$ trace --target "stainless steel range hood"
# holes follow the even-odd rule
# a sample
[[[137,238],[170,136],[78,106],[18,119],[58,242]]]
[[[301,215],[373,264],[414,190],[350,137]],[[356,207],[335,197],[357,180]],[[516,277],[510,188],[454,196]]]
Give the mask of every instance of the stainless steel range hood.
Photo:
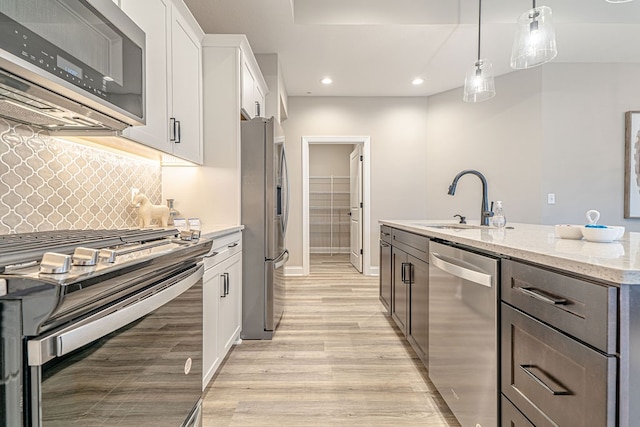
[[[19,2],[0,0],[0,117],[48,131],[51,135],[116,135],[129,126],[145,125],[145,61],[146,35],[112,0],[23,0]]]
[[[56,93],[43,88],[0,69],[0,116],[21,123],[36,127],[57,135],[70,134],[114,135],[131,125],[129,124],[97,111]]]

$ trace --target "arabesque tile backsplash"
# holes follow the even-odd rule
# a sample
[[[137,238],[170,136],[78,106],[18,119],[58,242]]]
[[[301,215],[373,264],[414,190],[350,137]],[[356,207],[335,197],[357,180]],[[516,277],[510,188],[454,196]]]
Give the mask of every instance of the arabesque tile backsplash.
[[[34,128],[0,119],[0,234],[65,229],[129,228],[137,226],[137,215],[131,203],[131,188],[141,189],[153,203],[161,203],[161,167],[158,162],[121,155],[40,134]]]

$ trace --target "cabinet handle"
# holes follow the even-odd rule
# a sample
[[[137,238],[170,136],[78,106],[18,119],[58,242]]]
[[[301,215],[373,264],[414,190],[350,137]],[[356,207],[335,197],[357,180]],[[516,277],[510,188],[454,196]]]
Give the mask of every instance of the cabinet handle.
[[[536,366],[534,365],[518,365],[526,374],[547,391],[553,395],[571,395],[570,391],[565,389],[559,390],[555,390],[550,387],[544,382],[536,375],[532,372],[532,368],[541,371],[544,375],[544,371]],[[545,374],[548,379],[554,382],[549,376]],[[557,388],[563,388],[559,384],[555,384],[559,387]]]
[[[406,274],[405,273],[405,278],[407,278],[407,284],[410,285],[413,283],[413,264],[411,263],[407,263],[408,270],[409,274],[408,273],[408,279]]]
[[[181,122],[179,121],[174,122],[177,124],[177,138],[175,141],[175,143],[181,143]]]
[[[233,243],[229,245],[228,244],[228,248],[232,248],[238,246],[238,244],[239,243],[235,242]]]
[[[411,263],[404,263],[404,261],[401,265],[401,279],[404,284],[411,284]],[[409,267],[409,275],[407,275],[407,272],[406,267]]]
[[[260,112],[261,114],[260,107],[260,103],[257,101],[255,101],[255,105],[256,117],[260,117]]]
[[[230,289],[230,277],[229,273],[224,273],[226,277],[226,282],[225,295],[229,295]]]
[[[176,138],[176,121],[174,117],[170,118],[170,142],[175,142]]]
[[[381,232],[382,235],[386,237],[388,237],[392,234],[385,232]]]
[[[405,264],[407,264],[403,262],[401,265],[401,279],[402,283],[406,283],[405,278]]]
[[[563,298],[557,297],[549,293],[543,291],[536,288],[530,287],[517,287],[516,289],[522,293],[526,295],[530,296],[543,302],[554,305],[567,305],[567,300]]]
[[[390,245],[388,243],[382,242],[380,243],[381,247],[389,247]]]
[[[228,278],[227,273],[222,273],[221,276],[223,283],[223,290],[222,295],[220,295],[221,298],[225,298],[227,294],[227,284]]]

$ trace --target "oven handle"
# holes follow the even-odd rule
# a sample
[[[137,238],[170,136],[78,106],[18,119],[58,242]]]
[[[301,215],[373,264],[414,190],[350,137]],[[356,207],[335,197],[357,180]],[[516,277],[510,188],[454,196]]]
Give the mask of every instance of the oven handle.
[[[41,366],[54,358],[63,356],[79,348],[111,333],[145,316],[173,300],[196,284],[203,277],[204,267],[200,263],[197,266],[159,283],[151,288],[101,312],[97,313],[81,322],[41,338],[29,340],[27,344],[29,366]]]

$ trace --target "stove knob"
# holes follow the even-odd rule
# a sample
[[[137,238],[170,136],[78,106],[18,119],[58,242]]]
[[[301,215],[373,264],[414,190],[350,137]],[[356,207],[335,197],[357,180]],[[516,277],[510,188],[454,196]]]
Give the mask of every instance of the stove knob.
[[[60,274],[69,272],[71,265],[71,256],[52,252],[48,252],[43,255],[42,260],[40,264],[40,273],[51,274]]]
[[[73,265],[78,266],[93,266],[97,264],[98,258],[98,250],[94,249],[81,247],[77,247],[74,251],[72,258]]]
[[[107,249],[100,249],[99,254],[99,259],[103,261],[109,263],[115,263],[117,254],[115,250]]]

